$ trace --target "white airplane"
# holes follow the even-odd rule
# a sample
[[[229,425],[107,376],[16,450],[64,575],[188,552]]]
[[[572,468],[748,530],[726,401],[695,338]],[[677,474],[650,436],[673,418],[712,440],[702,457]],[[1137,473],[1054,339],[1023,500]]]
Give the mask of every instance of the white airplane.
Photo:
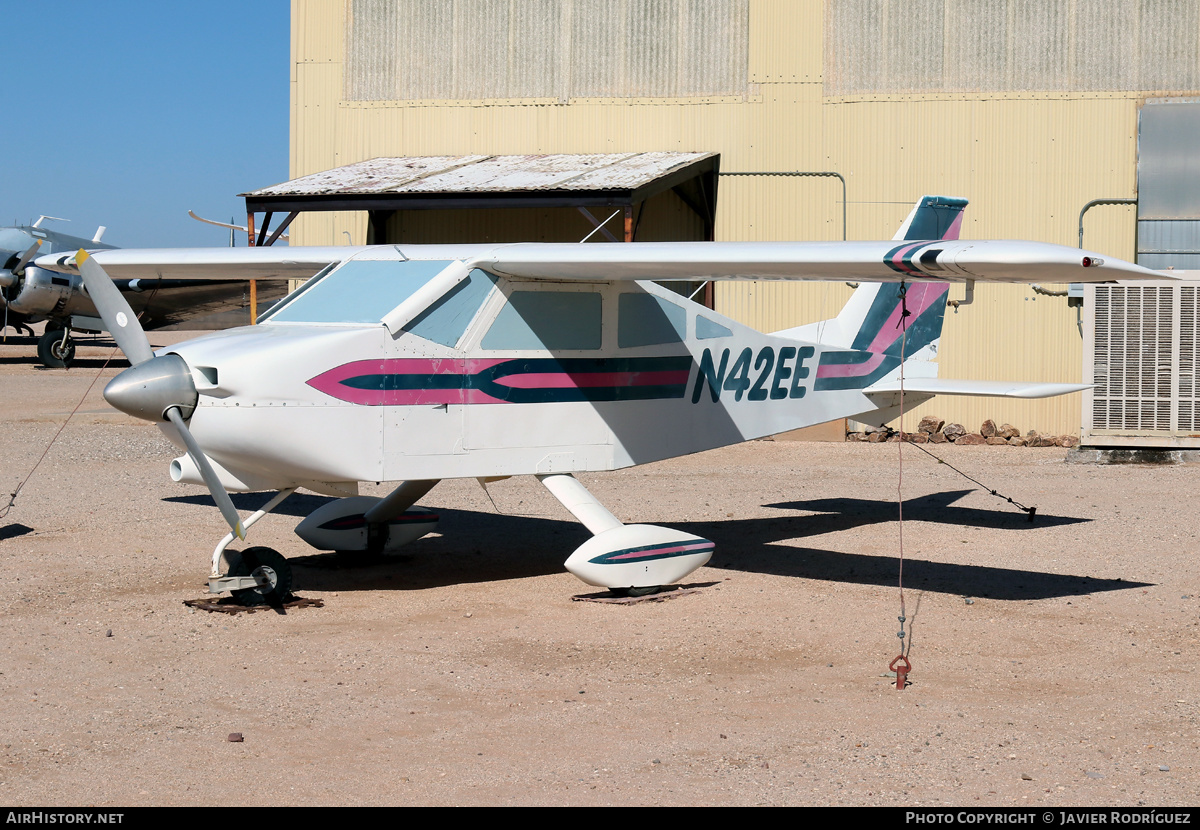
[[[133,365],[109,383],[103,395],[117,409],[153,422],[185,453],[170,464],[174,480],[207,485],[232,530],[213,550],[209,592],[231,590],[242,603],[279,602],[292,588],[291,568],[269,547],[227,552],[227,545],[299,487],[339,497],[302,520],[295,532],[318,549],[375,553],[394,550],[434,529],[437,515],[413,505],[443,479],[534,475],[594,535],[567,558],[566,568],[590,585],[639,593],[681,579],[709,560],[714,543],[676,529],[624,524],[591,495],[572,474],[613,470],[714,448],[845,417],[880,425],[898,415],[903,359],[905,404],[911,407],[937,394],[1035,398],[1080,391],[1084,385],[958,381],[938,378],[935,357],[950,281],[1083,282],[1164,278],[1160,273],[1077,249],[1036,242],[957,240],[965,200],[924,196],[891,242],[418,245],[324,248],[105,251],[37,264],[80,273],[106,324]],[[153,353],[134,316],[107,275],[218,278],[299,274],[322,262],[326,268],[263,315],[257,326],[218,332]],[[765,335],[651,282],[708,279],[856,280],[863,282],[836,319]],[[227,491],[279,491],[261,510],[242,521]],[[360,481],[400,482],[385,499],[357,495]]]

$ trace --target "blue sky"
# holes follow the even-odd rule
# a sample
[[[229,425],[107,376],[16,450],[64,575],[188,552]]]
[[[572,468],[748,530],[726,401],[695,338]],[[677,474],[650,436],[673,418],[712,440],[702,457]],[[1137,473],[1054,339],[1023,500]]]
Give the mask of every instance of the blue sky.
[[[0,0],[7,54],[2,73],[7,124],[0,131],[0,226],[28,223],[42,213],[72,220],[47,224],[63,232],[90,237],[101,224],[108,226],[104,241],[124,247],[208,246],[228,244],[227,232],[189,219],[188,208],[208,218],[245,224],[244,202],[236,194],[288,179],[289,34],[290,3],[286,0],[201,0],[197,3]]]

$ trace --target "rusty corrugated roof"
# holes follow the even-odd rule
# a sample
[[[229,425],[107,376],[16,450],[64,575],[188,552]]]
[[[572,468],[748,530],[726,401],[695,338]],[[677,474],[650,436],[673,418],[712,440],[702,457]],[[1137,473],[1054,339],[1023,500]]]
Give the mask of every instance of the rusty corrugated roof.
[[[376,158],[302,177],[287,182],[238,195],[249,198],[341,196],[395,194],[446,194],[634,190],[702,160],[715,157],[714,153],[645,152],[604,154],[480,155]]]

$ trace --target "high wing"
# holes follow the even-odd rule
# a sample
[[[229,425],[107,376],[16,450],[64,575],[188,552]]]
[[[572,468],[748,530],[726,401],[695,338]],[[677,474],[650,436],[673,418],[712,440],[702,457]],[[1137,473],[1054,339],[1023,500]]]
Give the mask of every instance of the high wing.
[[[136,249],[117,249],[91,252],[93,257],[113,279],[176,279],[207,280],[308,278],[328,264],[347,259],[365,248],[340,246],[336,247],[255,247],[225,248]],[[77,274],[80,270],[75,261],[75,252],[40,256],[33,262],[37,267],[62,273]]]
[[[1170,279],[1169,275],[1089,251],[1041,242],[998,240],[941,240],[927,241],[831,242],[676,242],[600,244],[555,243],[519,243],[496,245],[382,245],[409,259],[454,259],[502,276],[561,281],[706,280],[844,280],[878,282],[979,280],[1015,283],[1044,282],[1068,283],[1105,282],[1127,279]],[[262,247],[174,249],[129,249],[95,252],[96,261],[114,278],[260,279],[309,277],[325,265],[371,251],[372,247]],[[77,274],[73,256],[60,254],[36,258],[37,267]]]
[[[930,241],[834,242],[680,242],[603,245],[518,244],[505,246],[470,263],[503,276],[565,280],[705,280],[710,279],[773,280],[938,281],[981,280],[1012,283],[1047,282],[1067,283],[1159,278],[1164,275],[1125,261],[1074,248],[1039,242],[999,240],[942,240]]]

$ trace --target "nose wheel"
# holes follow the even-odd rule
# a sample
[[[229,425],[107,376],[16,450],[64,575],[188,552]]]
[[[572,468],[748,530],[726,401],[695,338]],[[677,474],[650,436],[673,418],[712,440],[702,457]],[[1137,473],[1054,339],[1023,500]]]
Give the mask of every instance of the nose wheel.
[[[240,587],[231,588],[231,596],[240,604],[248,607],[263,605],[281,605],[290,599],[293,580],[291,567],[283,556],[269,547],[257,546],[241,551],[226,551],[225,556],[229,566],[227,579]]]

